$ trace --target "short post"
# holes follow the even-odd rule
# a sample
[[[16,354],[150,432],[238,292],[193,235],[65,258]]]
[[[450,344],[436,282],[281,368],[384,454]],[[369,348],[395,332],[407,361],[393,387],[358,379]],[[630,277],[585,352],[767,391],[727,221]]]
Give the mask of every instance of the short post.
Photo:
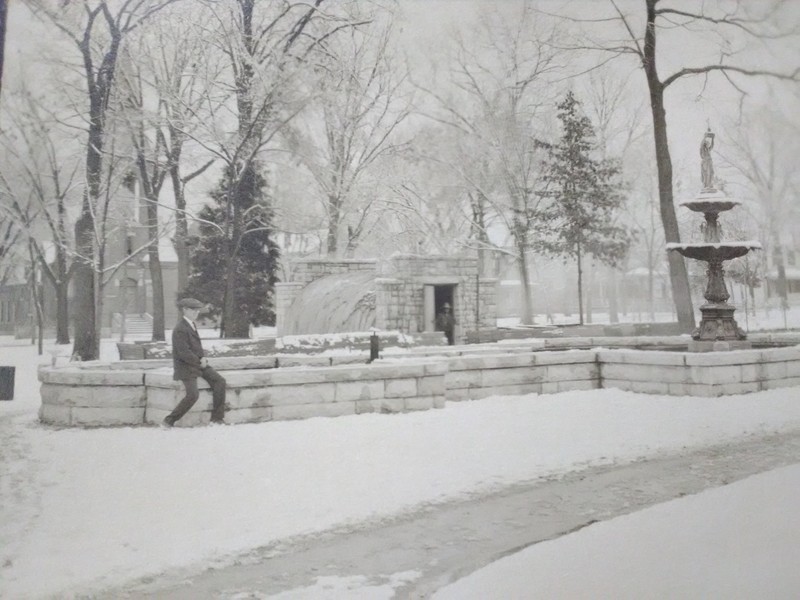
[[[373,330],[372,334],[370,337],[370,357],[369,361],[370,363],[379,358],[380,344],[380,340],[377,331]]]
[[[13,400],[14,396],[15,367],[7,366],[0,366],[0,400]]]

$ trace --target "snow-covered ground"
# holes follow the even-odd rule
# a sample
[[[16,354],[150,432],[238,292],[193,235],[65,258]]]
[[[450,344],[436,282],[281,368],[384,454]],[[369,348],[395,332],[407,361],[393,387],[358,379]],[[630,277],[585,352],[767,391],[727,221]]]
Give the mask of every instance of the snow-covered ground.
[[[593,465],[615,463],[719,443],[751,434],[800,429],[800,389],[789,389],[716,399],[661,397],[606,390],[512,397],[448,404],[444,410],[392,415],[371,415],[192,429],[123,428],[88,430],[54,430],[37,424],[38,396],[37,363],[52,361],[47,351],[41,358],[30,344],[0,336],[0,365],[16,366],[16,399],[0,403],[0,598],[69,597],[181,566],[227,564],[239,553],[288,537],[407,511],[424,503],[435,503]],[[800,491],[800,466],[771,472],[741,482],[602,523],[511,556],[439,591],[438,598],[725,597],[798,597],[800,590],[795,558],[800,551],[800,525],[794,505]],[[284,593],[279,598],[392,598],[393,586],[372,587],[360,578],[322,579],[315,587]],[[102,353],[113,356],[113,341],[106,340]],[[398,585],[414,573],[395,575]]]

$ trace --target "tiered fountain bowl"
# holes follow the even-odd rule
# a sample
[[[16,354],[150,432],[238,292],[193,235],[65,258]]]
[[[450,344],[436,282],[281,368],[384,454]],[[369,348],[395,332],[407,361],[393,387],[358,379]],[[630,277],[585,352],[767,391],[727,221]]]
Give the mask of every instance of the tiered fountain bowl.
[[[704,234],[704,243],[667,243],[667,250],[678,252],[685,257],[708,262],[707,273],[708,282],[704,295],[706,303],[700,307],[701,319],[699,326],[692,334],[692,341],[689,346],[689,351],[712,351],[751,348],[751,344],[746,340],[746,335],[738,326],[733,316],[735,307],[727,303],[729,295],[724,279],[723,262],[746,255],[750,250],[761,249],[761,243],[753,241],[721,242],[718,221],[719,213],[727,211],[741,203],[713,189],[705,189],[696,198],[680,203],[691,210],[704,213],[705,222],[701,227]]]

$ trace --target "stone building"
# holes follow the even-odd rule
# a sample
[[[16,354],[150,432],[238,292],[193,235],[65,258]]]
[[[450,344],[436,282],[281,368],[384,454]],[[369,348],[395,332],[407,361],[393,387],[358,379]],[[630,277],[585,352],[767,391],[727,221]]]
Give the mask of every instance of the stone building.
[[[455,338],[462,341],[467,331],[496,326],[496,280],[479,277],[476,258],[396,254],[385,260],[346,260],[304,259],[292,263],[292,280],[276,285],[276,323],[278,336],[306,334],[366,331],[373,328],[410,334],[433,331],[435,317],[446,303],[450,304],[457,322]]]

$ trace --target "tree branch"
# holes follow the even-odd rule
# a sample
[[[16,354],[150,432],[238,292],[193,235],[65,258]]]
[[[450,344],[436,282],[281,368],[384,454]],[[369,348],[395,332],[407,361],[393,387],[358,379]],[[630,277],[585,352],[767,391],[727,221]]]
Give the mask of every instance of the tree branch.
[[[780,73],[772,71],[756,69],[749,69],[741,67],[728,65],[709,65],[701,67],[691,67],[682,69],[671,75],[664,80],[662,85],[664,89],[681,77],[691,75],[703,74],[718,71],[725,73],[736,73],[748,76],[767,76],[788,81],[800,81],[800,68],[796,68],[793,73]]]

